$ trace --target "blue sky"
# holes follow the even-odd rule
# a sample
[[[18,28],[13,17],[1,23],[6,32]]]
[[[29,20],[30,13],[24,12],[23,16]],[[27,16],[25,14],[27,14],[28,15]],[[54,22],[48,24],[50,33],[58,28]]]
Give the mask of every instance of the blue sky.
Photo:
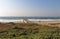
[[[60,0],[0,0],[0,16],[58,16],[56,17],[60,16]]]

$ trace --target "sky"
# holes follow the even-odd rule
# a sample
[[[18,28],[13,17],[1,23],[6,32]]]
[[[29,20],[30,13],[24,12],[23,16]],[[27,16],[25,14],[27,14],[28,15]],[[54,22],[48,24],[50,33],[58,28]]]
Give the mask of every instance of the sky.
[[[42,17],[47,16],[45,17],[49,16],[52,17],[50,16],[56,17],[60,17],[60,0],[0,0],[0,16],[44,16]]]

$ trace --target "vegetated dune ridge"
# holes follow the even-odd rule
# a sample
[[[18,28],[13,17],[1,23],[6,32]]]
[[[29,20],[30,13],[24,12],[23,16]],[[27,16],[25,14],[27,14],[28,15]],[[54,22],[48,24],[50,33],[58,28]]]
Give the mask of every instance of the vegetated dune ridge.
[[[60,27],[60,21],[33,21],[35,22],[31,21],[27,21],[29,22],[0,22],[0,29],[5,29],[15,26],[19,27],[17,26],[22,27],[21,24],[22,25],[25,27],[26,26],[22,24],[28,24],[28,23],[33,24],[34,23],[40,25],[40,24],[43,25],[47,25],[53,27]],[[19,25],[20,23],[21,25]],[[28,25],[28,26],[29,26],[30,25]]]
[[[26,22],[27,21],[20,23],[22,22],[1,22],[0,25],[0,39],[44,39],[42,38],[47,39],[60,38],[60,28],[59,25],[60,27],[60,22],[58,21],[37,21],[39,22],[35,21],[34,22],[32,21],[28,21]]]

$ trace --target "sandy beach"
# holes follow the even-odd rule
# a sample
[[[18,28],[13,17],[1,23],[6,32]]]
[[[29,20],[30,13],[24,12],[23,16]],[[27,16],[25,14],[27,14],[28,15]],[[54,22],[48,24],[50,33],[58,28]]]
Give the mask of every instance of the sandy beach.
[[[11,21],[7,20],[3,21],[0,20],[1,23],[11,23],[9,22],[18,23],[34,23],[39,24],[46,25],[54,27],[60,27],[60,21],[52,20],[48,21],[44,20],[46,21],[37,21],[25,20],[9,20]]]
[[[36,21],[35,23],[39,24],[46,25],[53,27],[60,27],[60,21]]]

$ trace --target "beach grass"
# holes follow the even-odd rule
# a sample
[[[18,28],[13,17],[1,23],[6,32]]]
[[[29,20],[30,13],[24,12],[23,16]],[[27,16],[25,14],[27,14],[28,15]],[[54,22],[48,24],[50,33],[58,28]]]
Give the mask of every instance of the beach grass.
[[[58,27],[51,27],[51,25],[47,25],[43,24],[42,26],[42,24],[32,23],[18,23],[10,22],[8,23],[0,23],[0,39],[59,39],[60,37],[60,28]]]

